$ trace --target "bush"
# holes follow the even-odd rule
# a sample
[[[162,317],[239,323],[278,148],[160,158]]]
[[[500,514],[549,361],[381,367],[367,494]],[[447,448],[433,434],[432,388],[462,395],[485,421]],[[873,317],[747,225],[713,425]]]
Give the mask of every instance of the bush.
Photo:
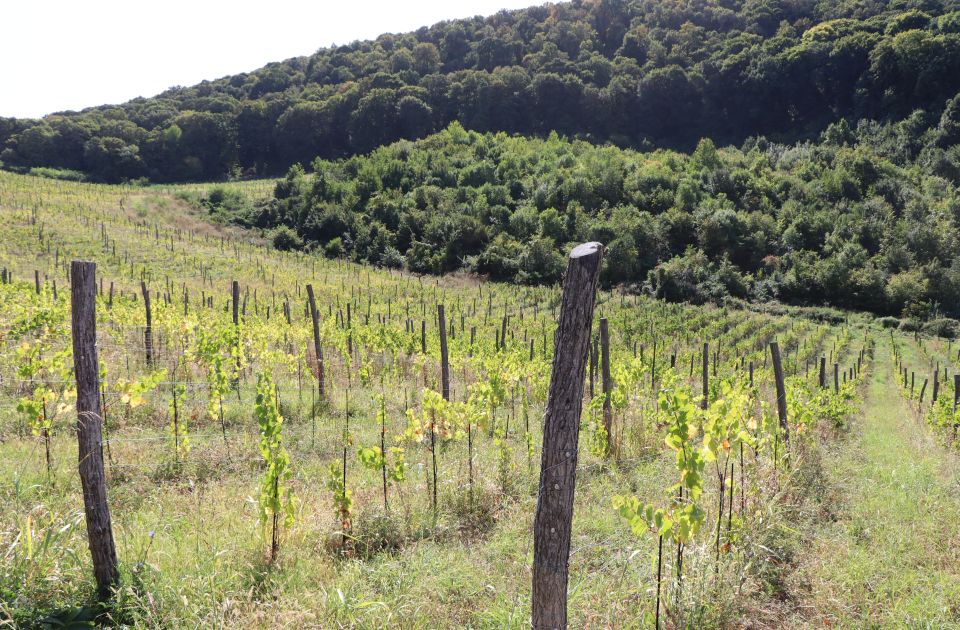
[[[891,316],[884,317],[878,318],[874,321],[885,329],[895,329],[899,327],[901,323],[901,319]]]
[[[406,262],[406,258],[393,246],[387,246],[381,255],[380,262],[384,267],[398,269],[403,268]]]
[[[294,230],[287,226],[280,226],[272,231],[270,237],[273,245],[275,249],[283,251],[296,250],[302,249],[304,244],[302,239]]]
[[[916,332],[920,330],[922,325],[920,321],[915,319],[904,319],[900,321],[898,329],[903,332]]]
[[[335,258],[340,258],[345,255],[346,251],[343,241],[339,236],[329,241],[324,245],[324,252],[327,257],[332,259]]]
[[[950,318],[937,318],[924,323],[921,328],[922,333],[951,339],[955,339],[960,331],[960,321]]]

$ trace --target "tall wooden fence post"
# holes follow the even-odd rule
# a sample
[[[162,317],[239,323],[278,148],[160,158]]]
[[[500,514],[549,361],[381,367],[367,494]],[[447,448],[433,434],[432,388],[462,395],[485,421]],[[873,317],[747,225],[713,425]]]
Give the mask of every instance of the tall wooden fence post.
[[[613,446],[613,438],[612,415],[611,398],[612,382],[610,368],[610,358],[608,321],[605,316],[599,320],[600,336],[601,362],[602,385],[603,395],[603,418],[604,428],[607,434],[607,443],[605,449],[608,456],[614,451]]]
[[[325,395],[325,385],[324,362],[320,339],[319,324],[319,317],[316,305],[315,296],[312,284],[307,284],[306,289],[307,289],[310,312],[312,323],[314,346],[317,364],[318,392],[319,399],[324,399]]]
[[[956,417],[957,410],[960,405],[960,373],[954,375],[954,399],[953,406],[954,416]],[[953,428],[954,439],[956,439],[959,425],[955,420]]]
[[[601,267],[603,247],[600,243],[592,242],[580,245],[571,252],[564,281],[561,310],[555,335],[555,347],[545,415],[539,491],[534,526],[534,552],[532,586],[532,625],[534,629],[558,629],[567,627],[567,597],[568,569],[578,452],[578,440],[586,365],[591,333],[596,290]]]
[[[448,355],[447,334],[445,314],[445,308],[443,304],[437,304],[439,334],[440,338],[441,368],[441,389],[444,400],[450,400],[449,364]]]
[[[702,395],[701,408],[705,410],[708,408],[709,402],[709,343],[704,341],[702,351]]]
[[[152,327],[152,312],[150,294],[145,282],[141,280],[141,291],[143,296],[146,318],[146,325],[144,331],[144,337],[146,360],[148,366],[153,366],[153,350]]]
[[[783,371],[779,346],[776,341],[770,343],[771,356],[773,365],[777,396],[777,405],[780,427],[783,432],[785,442],[789,445],[789,428],[787,414],[787,404]]]
[[[99,371],[96,344],[96,293],[95,276],[96,264],[92,262],[72,261],[72,336],[77,395],[76,405],[78,417],[77,430],[79,453],[79,465],[88,539],[98,591],[101,598],[109,597],[111,589],[119,580],[118,564],[109,510],[102,452],[102,437],[101,428],[102,414],[99,383]]]

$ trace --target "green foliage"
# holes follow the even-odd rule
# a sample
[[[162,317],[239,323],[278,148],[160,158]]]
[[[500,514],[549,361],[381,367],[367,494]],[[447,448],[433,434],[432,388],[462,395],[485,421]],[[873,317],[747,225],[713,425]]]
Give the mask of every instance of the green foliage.
[[[740,149],[720,149],[705,139],[691,156],[667,151],[640,153],[554,137],[542,140],[475,133],[456,125],[416,143],[401,142],[346,161],[315,161],[312,187],[300,167],[293,167],[253,223],[275,225],[286,235],[288,225],[311,247],[322,247],[328,256],[434,273],[463,269],[518,283],[550,284],[560,280],[571,241],[598,240],[607,245],[602,282],[654,294],[669,300],[699,303],[736,299],[830,305],[919,318],[960,315],[960,264],[954,243],[960,242],[960,211],[937,210],[960,205],[943,178],[930,172],[929,155],[945,155],[942,148],[918,147],[916,155],[899,155],[904,124],[859,127],[856,132],[835,126],[816,150],[755,140]]]
[[[351,518],[353,506],[353,498],[352,491],[345,486],[343,476],[343,471],[339,462],[332,462],[328,465],[326,484],[327,489],[331,492],[336,516],[341,525],[342,530],[346,531],[350,529]]]
[[[689,392],[677,383],[678,387],[667,387],[658,394],[659,409],[667,423],[666,445],[677,454],[675,461],[679,479],[677,484],[666,490],[671,497],[668,507],[663,508],[643,504],[636,497],[613,496],[613,506],[630,524],[633,531],[638,535],[649,530],[660,536],[678,543],[687,543],[698,533],[707,515],[699,502],[703,489],[703,472],[706,459],[705,454],[695,443],[702,418],[699,408],[692,402]]]
[[[237,176],[280,172],[296,163],[361,153],[400,139],[416,139],[456,121],[471,129],[545,135],[553,131],[637,146],[652,142],[665,146],[692,148],[703,135],[722,143],[763,135],[797,137],[845,118],[899,118],[921,109],[937,113],[960,88],[960,21],[951,3],[926,1],[915,8],[901,2],[702,2],[695,4],[641,0],[634,2],[566,3],[440,23],[411,32],[321,49],[311,55],[273,63],[250,72],[169,90],[155,97],[30,120],[3,119],[0,130],[3,163],[14,168],[45,167],[86,172],[91,178],[108,181],[224,179]],[[709,151],[704,152],[703,170],[711,170]]]
[[[270,238],[274,248],[282,251],[295,250],[300,250],[303,246],[303,241],[296,232],[287,226],[280,226],[271,231]]]
[[[169,415],[170,419],[169,430],[174,446],[175,454],[178,459],[186,458],[190,451],[189,433],[186,414],[183,413],[183,401],[186,391],[184,384],[177,384],[173,386],[172,395],[169,406]]]
[[[273,541],[272,554],[276,554],[278,537],[277,526],[281,518],[284,527],[290,527],[294,521],[296,500],[288,485],[292,475],[288,453],[283,445],[282,432],[283,419],[278,410],[272,378],[267,374],[258,374],[255,406],[255,414],[257,419],[260,437],[259,447],[266,466],[260,486],[259,505],[260,520],[264,531],[272,524],[273,530]]]

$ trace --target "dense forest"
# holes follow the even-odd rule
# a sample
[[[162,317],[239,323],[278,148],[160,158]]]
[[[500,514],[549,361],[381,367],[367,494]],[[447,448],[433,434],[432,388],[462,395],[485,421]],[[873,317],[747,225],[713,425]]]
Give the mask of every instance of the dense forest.
[[[147,178],[153,181],[208,180],[281,173],[294,163],[364,153],[395,140],[424,137],[456,121],[471,130],[545,135],[552,131],[580,139],[640,149],[665,148],[691,151],[701,137],[711,137],[719,146],[759,135],[786,142],[811,138],[840,118],[899,120],[918,108],[936,114],[960,87],[960,3],[955,0],[696,0],[582,0],[436,24],[413,32],[319,50],[313,55],[270,64],[256,71],[169,90],[155,97],[32,120],[0,119],[0,160],[8,168],[42,167],[80,171],[90,178],[109,182]]]
[[[333,161],[315,160],[309,175],[297,164],[277,186],[273,200],[255,205],[237,193],[216,189],[201,201],[213,214],[250,227],[270,228],[277,248],[323,247],[328,256],[434,273],[463,269],[516,282],[547,283],[558,281],[564,268],[562,253],[574,243],[595,239],[609,245],[604,281],[675,300],[708,301],[727,297],[842,306],[921,319],[960,314],[960,258],[958,248],[960,160],[953,145],[960,134],[960,97],[953,99],[939,121],[919,112],[895,124],[862,123],[853,130],[845,121],[829,126],[817,143],[783,145],[760,139],[749,140],[742,149],[718,149],[706,139],[689,155],[667,150],[643,153],[551,136],[544,140],[468,131],[456,123],[442,132],[417,142],[401,141],[363,156]]]

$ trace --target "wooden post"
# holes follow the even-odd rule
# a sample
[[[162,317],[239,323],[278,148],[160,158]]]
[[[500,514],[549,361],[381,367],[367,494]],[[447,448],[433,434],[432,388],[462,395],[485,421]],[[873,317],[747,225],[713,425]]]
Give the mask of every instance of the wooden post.
[[[152,327],[152,310],[151,306],[150,293],[144,281],[141,281],[141,290],[144,300],[144,304],[146,316],[146,326],[144,332],[144,337],[146,360],[148,366],[153,366],[153,350]]]
[[[578,439],[586,364],[593,318],[595,297],[601,266],[603,246],[596,242],[579,245],[571,252],[564,282],[561,309],[555,334],[555,349],[546,407],[538,500],[534,524],[534,552],[532,586],[532,626],[535,630],[567,628],[567,596],[568,568],[578,450]]]
[[[957,409],[960,404],[960,373],[954,375],[954,399],[953,406],[954,416],[956,416]],[[954,439],[956,439],[958,428],[958,424],[955,422],[953,427],[954,431]]]
[[[446,322],[445,315],[445,308],[443,304],[437,304],[438,324],[440,339],[441,367],[441,381],[442,395],[444,399],[449,401],[450,397],[449,370]]]
[[[316,305],[315,296],[313,289],[312,284],[307,284],[308,301],[312,323],[314,347],[318,368],[317,379],[318,377],[318,394],[321,399],[325,398],[324,367],[324,362],[320,339],[319,324],[319,317]]]
[[[604,428],[607,434],[606,455],[608,456],[613,452],[612,445],[613,441],[612,422],[611,394],[612,386],[610,369],[609,348],[609,340],[608,321],[606,317],[602,317],[599,322],[600,338],[601,362],[602,387],[603,391],[603,405],[602,409]]]
[[[823,355],[820,358],[819,382],[819,386],[821,389],[826,388],[826,359]]]
[[[239,303],[240,295],[239,282],[236,280],[232,280],[232,320],[235,327],[239,324]]]
[[[704,342],[702,352],[702,394],[701,408],[705,410],[708,408],[709,386],[709,346],[708,342]]]
[[[775,341],[770,343],[770,347],[776,385],[778,414],[781,430],[783,431],[785,442],[789,444],[789,428],[787,414],[787,403],[785,390],[784,377],[779,346]]]
[[[87,534],[99,596],[103,599],[109,598],[111,589],[119,580],[118,564],[110,517],[102,453],[102,437],[101,430],[102,414],[99,383],[99,370],[96,344],[95,277],[96,264],[92,262],[72,261],[72,339],[77,392],[76,408],[78,416],[77,429],[79,452],[79,466],[86,521]]]

